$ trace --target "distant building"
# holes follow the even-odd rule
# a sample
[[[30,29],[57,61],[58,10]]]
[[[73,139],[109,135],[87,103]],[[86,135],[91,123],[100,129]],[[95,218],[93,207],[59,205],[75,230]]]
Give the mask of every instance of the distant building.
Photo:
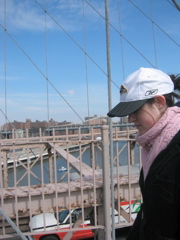
[[[48,124],[54,124],[54,122],[47,123],[49,122],[43,121],[41,122],[37,120],[34,122],[33,123],[30,119],[26,119],[26,122],[20,122],[16,121],[4,124],[3,127],[4,130],[12,131],[12,129],[25,129],[23,130],[27,129],[38,128],[38,129],[40,128],[44,128],[48,127]]]
[[[93,117],[85,117],[85,121],[82,123],[85,125],[101,125],[103,122],[103,120],[107,120],[107,117],[94,115]]]
[[[14,128],[15,135],[17,135],[21,137],[23,137],[23,131],[25,134],[26,129],[28,129],[28,132],[29,136],[39,136],[39,129],[41,129],[42,133],[45,133],[45,130],[51,127],[52,128],[56,126],[60,126],[65,125],[72,124],[71,122],[67,122],[65,121],[61,122],[57,122],[52,119],[49,122],[45,121],[41,121],[37,120],[34,122],[33,123],[30,119],[26,119],[26,122],[20,122],[16,121],[4,124],[1,129],[1,137],[4,138],[11,138],[12,132]],[[8,133],[8,137],[7,135]]]
[[[40,128],[41,130],[41,134],[44,135],[66,135],[67,133],[72,135],[80,133],[79,132],[80,130],[81,134],[83,134],[90,133],[90,132],[93,126],[93,132],[100,133],[101,133],[101,125],[103,124],[104,120],[108,122],[108,117],[94,115],[94,116],[89,117],[85,117],[85,121],[81,124],[73,124],[75,123],[65,121],[61,122],[57,122],[51,118],[49,122],[36,120],[37,121],[33,122],[29,119],[28,120],[27,118],[25,122],[20,122],[16,121],[9,123],[4,124],[1,131],[1,138],[12,138],[12,133],[14,129],[15,138],[16,137],[21,137],[26,136],[26,132],[28,128],[28,133],[29,137],[34,137],[39,136],[40,132]],[[128,121],[128,117],[121,117],[123,118],[119,118],[119,122],[113,123],[119,125],[118,123],[122,124],[122,126],[120,126],[120,130],[126,130],[127,128]],[[132,128],[131,125],[130,128]]]

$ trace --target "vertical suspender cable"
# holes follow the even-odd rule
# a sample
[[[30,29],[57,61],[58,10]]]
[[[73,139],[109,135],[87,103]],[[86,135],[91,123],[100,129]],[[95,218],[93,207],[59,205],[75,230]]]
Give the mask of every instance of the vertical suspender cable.
[[[6,66],[6,0],[4,0],[4,85],[5,101],[5,115],[6,117],[7,115],[7,90],[6,79],[7,81],[6,74],[6,69],[7,71]],[[5,123],[7,123],[7,118],[5,117]],[[7,135],[7,130],[6,133]]]
[[[153,39],[154,49],[155,61],[155,65],[157,69],[158,65],[157,67],[157,61],[156,46],[155,36],[154,27],[154,23],[152,13],[152,1],[150,0],[150,7],[151,17],[152,21],[151,19],[152,25],[152,29]]]
[[[118,2],[118,10],[119,22],[120,32],[119,30],[120,34],[120,41],[121,53],[122,63],[122,67],[123,79],[125,79],[124,64],[124,54],[123,49],[122,34],[122,27],[121,23],[120,10],[120,0]]]
[[[48,130],[49,128],[49,89],[48,74],[48,44],[47,29],[47,21],[46,6],[46,0],[45,1],[45,8],[44,6],[45,11],[44,9],[45,15],[45,41],[46,57],[46,86],[47,102],[47,114],[48,126]]]
[[[87,106],[88,114],[88,118],[90,117],[89,108],[89,92],[88,77],[88,69],[87,60],[86,45],[86,29],[85,20],[84,5],[84,0],[82,0],[83,16],[83,21],[84,37],[84,47],[85,63],[86,79],[86,85],[87,101]]]
[[[121,23],[120,8],[121,10],[120,5],[120,0],[118,2],[118,9],[119,23],[120,41],[121,53],[122,65],[122,69],[123,79],[125,79],[124,63],[124,54],[123,47],[123,43],[122,39],[123,41],[122,36],[123,36],[122,33],[122,27]],[[123,119],[124,118],[120,118],[120,123],[122,123]]]
[[[112,106],[111,87],[111,76],[110,57],[110,46],[109,27],[109,19],[108,4],[108,0],[105,0],[105,10],[106,28],[106,40],[107,58],[107,66],[108,84],[108,101],[109,111],[111,110]],[[114,185],[113,166],[113,148],[112,129],[112,120],[113,119],[109,118],[109,129],[110,147],[110,152],[109,150],[110,156],[109,160],[110,158],[111,183],[111,198],[112,216],[112,239],[115,240],[115,230],[114,211]]]

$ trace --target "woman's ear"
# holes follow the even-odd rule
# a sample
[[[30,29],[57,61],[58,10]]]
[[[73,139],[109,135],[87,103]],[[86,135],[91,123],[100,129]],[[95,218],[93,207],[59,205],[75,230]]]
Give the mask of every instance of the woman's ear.
[[[165,110],[167,107],[166,100],[164,96],[160,95],[158,97],[157,95],[154,99],[154,102],[160,111],[161,110]]]

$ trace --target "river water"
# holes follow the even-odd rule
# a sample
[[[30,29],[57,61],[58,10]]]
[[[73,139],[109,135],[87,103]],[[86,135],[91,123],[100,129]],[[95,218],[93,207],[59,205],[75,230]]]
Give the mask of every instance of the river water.
[[[43,175],[44,183],[49,183],[49,172],[48,159],[44,159],[43,162],[43,166],[40,160],[31,168],[31,172],[38,176],[39,180],[40,178],[41,180]],[[25,175],[22,180],[19,184],[19,186],[27,186],[28,184],[28,174],[26,174],[27,170],[22,166],[20,166],[16,168],[16,176],[17,182],[24,175]],[[57,182],[64,174],[64,172],[60,172],[57,170],[63,167],[67,168],[67,162],[61,157],[57,157],[56,161],[57,177]],[[97,146],[96,146],[94,150],[95,158],[95,164],[100,168],[102,168],[102,153]],[[127,145],[122,152],[119,157],[119,163],[121,166],[129,164],[128,163],[128,157],[127,151],[128,153]],[[90,152],[90,148],[89,148],[83,153],[82,157],[82,161],[88,165],[90,166],[91,165]],[[14,185],[14,170],[13,168],[8,170],[8,175],[9,187],[13,187]],[[42,184],[41,183],[43,182],[40,181],[31,174],[30,175],[30,185]],[[139,153],[137,145],[135,148],[135,163],[139,163]],[[118,152],[124,146],[125,142],[119,142],[118,145]],[[70,153],[74,156],[77,157],[79,156],[79,151],[75,151]],[[114,144],[114,156],[116,155],[116,151],[117,151],[115,143]],[[67,181],[67,175],[63,180],[64,182]],[[75,171],[75,170],[71,169],[70,173],[76,172]],[[43,169],[43,172],[40,170]]]

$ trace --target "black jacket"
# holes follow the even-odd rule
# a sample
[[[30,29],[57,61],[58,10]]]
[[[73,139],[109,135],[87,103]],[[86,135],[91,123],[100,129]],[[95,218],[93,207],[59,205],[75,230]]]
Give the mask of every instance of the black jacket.
[[[180,208],[180,130],[174,137],[167,147],[161,152],[159,154],[154,161],[145,180],[143,176],[143,171],[141,170],[139,182],[143,199],[143,203],[136,219],[126,239],[127,240],[165,240],[178,239],[179,229],[178,221]]]

